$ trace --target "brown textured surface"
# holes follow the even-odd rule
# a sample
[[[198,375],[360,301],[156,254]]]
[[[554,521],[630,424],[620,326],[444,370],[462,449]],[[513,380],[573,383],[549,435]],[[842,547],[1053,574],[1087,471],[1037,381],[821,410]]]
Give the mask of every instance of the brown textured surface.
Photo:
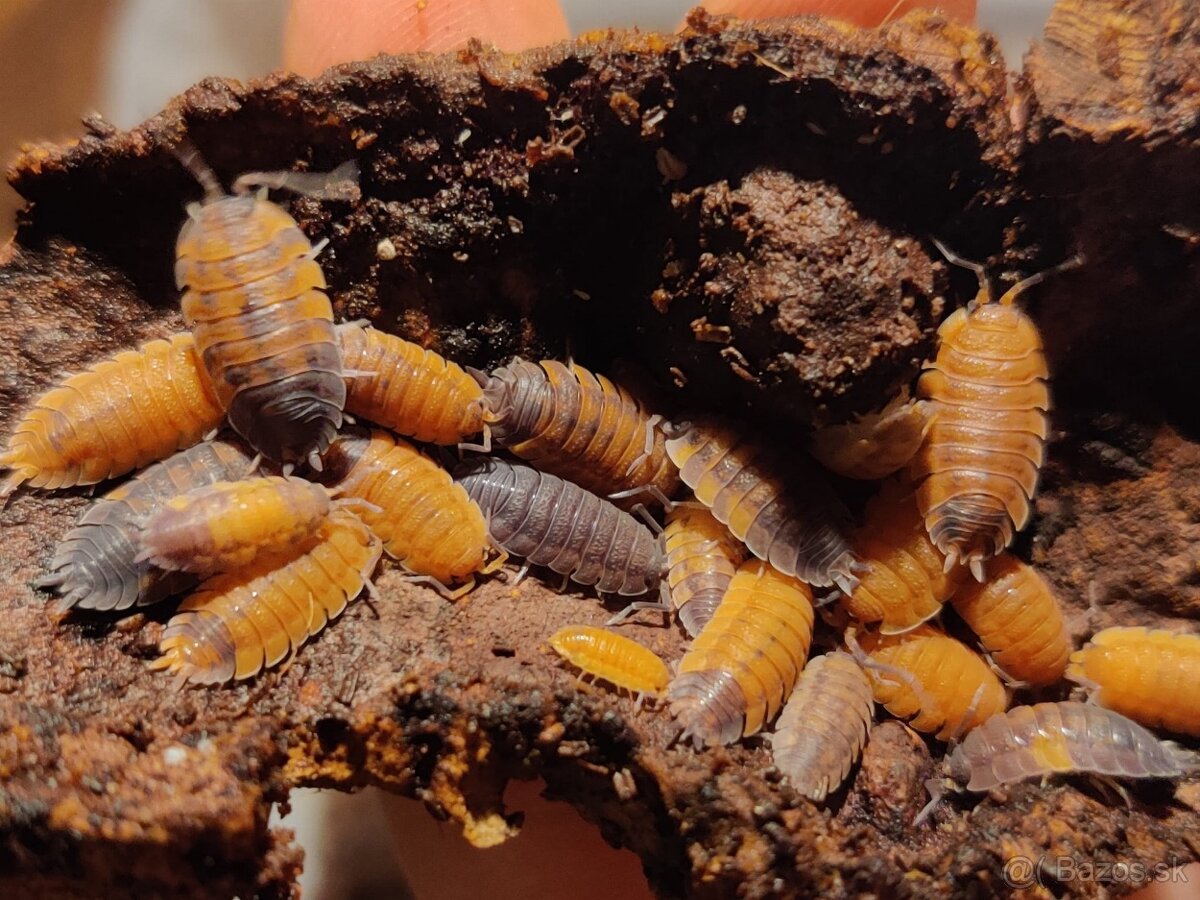
[[[311,238],[332,240],[323,261],[339,311],[432,343],[460,362],[490,365],[516,351],[536,357],[559,351],[569,325],[580,361],[603,369],[612,355],[638,356],[661,381],[674,364],[690,379],[681,399],[747,400],[765,421],[845,418],[912,378],[929,347],[943,292],[956,303],[973,294],[970,278],[948,277],[923,238],[940,233],[967,255],[1043,265],[1082,245],[1090,265],[1030,298],[1059,377],[1057,433],[1037,520],[1019,550],[1042,564],[1083,633],[1089,596],[1094,624],[1175,622],[1198,611],[1193,385],[1195,381],[1196,205],[1195,9],[1126,1],[1114,27],[1076,30],[1037,51],[1013,108],[993,43],[932,16],[909,17],[878,35],[815,22],[769,28],[704,24],[680,40],[622,33],[509,58],[475,50],[457,59],[390,58],[343,68],[311,84],[286,76],[253,87],[206,81],[141,129],[33,151],[17,163],[12,180],[35,205],[0,268],[0,405],[6,434],[19,407],[57,375],[103,354],[179,327],[169,265],[182,202],[198,194],[166,149],[186,130],[225,176],[247,169],[361,160],[365,200],[357,206],[296,200],[291,208]],[[357,603],[289,667],[231,689],[173,691],[145,669],[170,606],[130,619],[84,618],[56,624],[29,583],[88,498],[79,492],[17,495],[0,518],[0,893],[287,897],[298,858],[286,835],[266,830],[267,804],[295,785],[378,785],[417,797],[485,845],[518,825],[498,802],[506,779],[540,777],[615,840],[636,850],[663,896],[890,893],[923,896],[1005,893],[1001,867],[1015,853],[1154,863],[1200,857],[1200,801],[1195,784],[1138,786],[1131,811],[1074,779],[950,803],[928,828],[911,828],[932,763],[928,744],[894,723],[879,724],[851,783],[820,813],[779,784],[761,745],[699,753],[668,747],[668,720],[576,683],[541,644],[561,624],[601,622],[609,613],[593,597],[494,579],[454,605],[383,570],[377,614]],[[1113,83],[1111,37],[1166,28],[1152,59]],[[669,659],[681,655],[681,632],[640,624],[630,633]],[[1100,885],[1072,880],[1054,888],[1093,895]],[[1137,121],[1115,136],[1110,123],[1125,115]],[[396,256],[382,260],[376,246],[386,237]]]

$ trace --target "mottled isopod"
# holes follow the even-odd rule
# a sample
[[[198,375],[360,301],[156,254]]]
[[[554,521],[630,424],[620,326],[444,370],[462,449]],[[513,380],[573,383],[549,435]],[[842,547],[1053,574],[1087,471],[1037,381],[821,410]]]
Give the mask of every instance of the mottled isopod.
[[[366,586],[383,550],[380,541],[361,520],[346,510],[335,510],[312,536],[282,556],[259,556],[252,564],[234,572],[215,575],[186,599],[164,630],[158,648],[163,655],[150,666],[176,674],[178,682],[212,684],[251,677],[296,652],[304,642],[321,631]]]
[[[853,590],[857,563],[841,528],[848,516],[814,464],[795,460],[791,467],[799,472],[796,483],[786,484],[766,462],[758,445],[743,439],[732,425],[708,420],[669,429],[666,451],[679,468],[682,480],[694,490],[696,496],[755,556],[770,563],[779,572],[797,577],[816,587],[835,585],[848,593]]]
[[[189,205],[189,217],[177,240],[175,274],[185,321],[192,330],[201,359],[233,428],[269,459],[280,462],[306,460],[315,468],[341,424],[346,392],[342,361],[323,273],[315,258],[316,250],[285,209],[245,190],[253,184],[271,184],[271,175],[243,176],[235,185],[235,194],[226,194],[212,174],[191,151],[180,157],[206,189],[203,203]]]
[[[869,658],[867,670],[873,685],[875,700],[917,731],[933,734],[942,740],[960,736],[1007,707],[1007,697],[1003,685],[979,655],[962,643],[927,625],[922,625],[903,634],[890,635],[868,634],[863,636],[861,646]]]
[[[509,553],[526,558],[530,564],[543,565],[583,585],[595,585],[598,592],[632,596],[657,588],[665,572],[665,560],[658,541],[644,524],[606,500],[556,476],[494,458],[480,458],[463,465],[456,478],[483,511],[492,541]]]
[[[908,463],[921,444],[928,421],[925,403],[910,401],[906,390],[879,411],[866,414],[849,423],[823,427],[814,433],[810,442],[810,451],[815,459],[828,469],[848,478],[867,480],[880,480],[898,471]]]
[[[880,494],[868,503],[863,525],[854,536],[851,545],[855,554],[863,563],[855,590],[842,598],[843,605],[852,616],[864,623],[879,622],[882,633],[898,633],[915,627],[938,613],[944,601],[953,594],[962,580],[960,567],[946,568],[944,556],[930,540],[910,489],[895,479],[884,484]]]
[[[167,340],[153,340],[134,350],[122,352],[68,378],[38,398],[29,412],[19,421],[5,451],[0,454],[0,467],[13,470],[0,487],[0,498],[6,497],[19,485],[26,482],[35,487],[53,489],[97,483],[144,466],[196,442],[219,425],[225,414],[199,365],[191,334],[178,334]]]
[[[188,448],[146,469],[93,503],[59,543],[48,566],[51,573],[37,580],[38,587],[57,589],[62,595],[56,607],[61,611],[74,607],[99,610],[119,610],[153,603],[186,588],[196,579],[179,573],[165,573],[144,560],[136,561],[140,548],[141,522],[161,509],[172,498],[196,488],[244,477],[253,465],[249,452],[238,442],[210,441]]]
[[[653,496],[670,497],[679,486],[678,472],[665,451],[663,433],[654,427],[661,418],[646,411],[634,396],[608,379],[575,364],[546,360],[536,364],[519,358],[490,374],[475,373],[485,395],[485,420],[491,427],[493,439],[535,466],[604,496],[647,487]],[[618,506],[637,502],[632,496],[619,502]]]
[[[457,365],[434,352],[390,334],[352,324],[337,327],[345,367],[362,373],[349,381],[346,403],[347,411],[377,424],[421,441],[444,445],[457,444],[478,435],[484,428],[483,393],[474,378]]]
[[[159,569],[208,575],[249,565],[259,554],[279,554],[316,532],[331,510],[331,501],[326,488],[303,479],[272,476],[233,481],[222,481],[169,499],[158,512],[144,520],[141,531],[142,550],[134,561],[148,561]]]
[[[953,607],[979,637],[984,647],[1007,676],[1033,686],[1045,686],[1058,681],[1066,669],[1072,646],[1069,632],[1058,601],[1050,587],[1035,569],[1010,554],[1004,553],[987,562],[985,583],[968,583],[951,600]],[[1197,674],[1200,674],[1200,653],[1197,653]]]
[[[811,660],[800,677],[776,723],[771,743],[773,762],[803,796],[819,803],[840,786],[865,745],[873,716],[874,704],[871,683],[858,663],[847,652],[835,651]]]
[[[666,663],[652,651],[627,637],[602,628],[587,626],[567,626],[557,631],[549,640],[551,647],[569,663],[583,672],[636,694],[659,695],[666,687],[670,676]]]
[[[1097,632],[1084,647],[1071,655],[1067,677],[1089,688],[1093,701],[1147,725],[1194,736],[1200,735],[1200,635],[1136,627],[1113,627]]]
[[[483,514],[461,485],[455,484],[446,470],[408,443],[381,430],[373,430],[368,438],[362,431],[339,437],[326,454],[326,478],[345,496],[361,499],[371,506],[358,514],[384,542],[385,550],[407,570],[437,585],[447,596],[456,597],[474,587],[473,573],[491,571],[492,566],[486,565],[490,546]],[[466,578],[466,582],[456,591],[450,591],[448,585]]]
[[[759,560],[748,560],[739,568],[715,614],[688,648],[667,691],[672,713],[682,724],[682,739],[691,739],[695,746],[726,744],[759,731],[777,713],[790,694],[807,659],[812,637],[813,621],[812,593],[808,586],[793,576],[783,575]]]

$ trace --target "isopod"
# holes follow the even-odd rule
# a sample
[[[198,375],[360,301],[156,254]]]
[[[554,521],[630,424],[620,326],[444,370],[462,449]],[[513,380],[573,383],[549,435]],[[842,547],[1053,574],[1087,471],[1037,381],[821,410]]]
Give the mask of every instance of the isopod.
[[[1151,727],[1160,727],[1178,733],[1200,737],[1200,635],[1136,627],[1112,627],[1096,633],[1084,647],[1071,655],[1067,677],[1089,688],[1093,701]]]
[[[668,570],[667,577],[670,599],[686,632],[693,637],[697,636],[714,614],[733,577],[746,555],[743,545],[705,508],[680,505],[667,514],[664,536]]]
[[[51,572],[36,581],[38,588],[54,588],[62,595],[56,606],[60,612],[75,607],[98,610],[123,610],[135,605],[148,605],[187,588],[196,580],[191,576],[161,571],[145,560],[138,561],[142,522],[162,508],[170,499],[195,488],[241,478],[249,472],[253,463],[249,452],[237,442],[219,440],[199,443],[145,469],[92,504],[57,546],[48,567]]]
[[[337,327],[345,367],[364,373],[348,381],[346,411],[394,431],[431,444],[452,445],[469,440],[485,430],[483,393],[473,376],[435,352],[390,334],[351,323]],[[475,449],[490,450],[490,440],[485,432],[484,444]]]
[[[527,564],[542,565],[583,585],[595,585],[597,592],[629,596],[642,594],[658,587],[665,572],[665,559],[658,541],[646,526],[608,501],[572,483],[545,472],[494,458],[482,458],[471,461],[461,468],[456,479],[484,512],[492,542],[511,554],[527,558]]]
[[[1032,686],[1045,686],[1058,681],[1066,669],[1072,646],[1070,635],[1058,601],[1050,587],[1035,569],[1010,554],[1004,553],[987,562],[985,583],[968,583],[951,600],[952,606],[979,637],[984,647],[1007,676]],[[1200,652],[1196,654],[1198,675],[1200,673]]]
[[[134,561],[148,561],[159,569],[208,575],[249,565],[259,554],[278,554],[315,533],[331,510],[331,501],[326,488],[303,479],[274,476],[232,481],[221,481],[169,499],[160,510],[143,522],[141,532],[142,550]]]
[[[570,664],[587,674],[638,695],[658,695],[666,688],[670,675],[665,662],[654,652],[627,637],[602,628],[587,626],[567,626],[557,631],[549,640],[551,647]]]
[[[981,285],[974,303],[953,313],[940,326],[936,360],[927,366],[918,383],[918,395],[929,402],[931,420],[925,440],[910,465],[920,509],[932,540],[947,557],[947,564],[967,563],[977,580],[983,581],[983,563],[1009,546],[1015,534],[1028,523],[1044,457],[1050,402],[1047,366],[1037,326],[1014,302],[1021,293],[1055,271],[1081,263],[1079,258],[1021,281],[993,303],[984,268],[960,259],[941,247],[949,260],[975,270]]]
[[[864,480],[880,480],[898,471],[908,463],[922,443],[928,419],[924,403],[911,401],[906,390],[879,411],[866,414],[849,423],[823,427],[813,434],[809,449],[814,458],[825,467],[845,477]]]
[[[13,470],[0,487],[0,498],[5,498],[23,482],[39,488],[55,489],[97,483],[145,466],[197,441],[218,427],[225,414],[200,367],[192,337],[185,333],[163,340],[151,340],[135,350],[124,351],[70,377],[38,398],[16,427],[5,451],[0,454],[0,467]]]
[[[979,655],[960,642],[927,625],[922,625],[910,631],[896,635],[865,634],[860,645],[868,657],[865,668],[873,686],[875,700],[916,730],[934,735],[942,740],[961,736],[1008,706],[1004,686]]]
[[[835,651],[811,660],[803,672],[776,723],[771,743],[773,762],[802,796],[819,803],[842,784],[865,745],[873,716],[874,704],[871,683],[857,662],[847,652]]]
[[[446,470],[410,444],[381,430],[373,430],[367,438],[360,432],[340,436],[326,453],[326,477],[343,496],[362,499],[368,506],[358,514],[382,540],[387,553],[398,560],[405,569],[430,582],[452,599],[474,587],[473,573],[490,571],[503,563],[503,557],[489,565],[486,560],[491,547],[483,514],[461,485],[455,484]],[[464,585],[452,592],[448,585],[466,579]]]
[[[1133,779],[1182,777],[1200,768],[1200,756],[1157,738],[1147,729],[1119,713],[1089,704],[1071,701],[1060,701],[1021,706],[993,715],[958,744],[946,761],[947,780],[928,780],[931,801],[917,819],[917,824],[927,817],[947,789],[981,792],[1028,778],[1057,773],[1082,772]]]
[[[191,205],[177,241],[175,273],[184,319],[195,338],[197,350],[232,427],[267,458],[281,463],[304,460],[319,470],[320,457],[341,425],[346,393],[342,361],[324,276],[314,257],[318,252],[285,209],[247,190],[256,185],[289,183],[287,173],[257,173],[237,179],[233,194],[226,194],[212,173],[190,149],[179,156],[205,188],[204,202]],[[346,174],[340,171],[323,177],[332,185]],[[300,187],[306,193],[319,194],[325,191]]]
[[[807,659],[812,637],[814,615],[811,588],[794,576],[784,575],[758,560],[749,560],[740,566],[716,612],[691,645],[679,664],[678,673],[667,688],[671,712],[682,725],[681,737],[698,747],[728,743],[756,733],[776,715],[790,694]]]
[[[535,363],[519,359],[488,374],[474,373],[483,390],[486,420],[496,441],[531,464],[601,495],[625,493],[643,488],[653,497],[670,497],[679,486],[678,473],[665,451],[663,432],[655,427],[662,417],[648,413],[628,390],[576,364],[545,360]]]
[[[911,490],[895,479],[885,483],[880,493],[868,503],[863,525],[854,536],[851,545],[856,556],[863,562],[858,583],[852,593],[843,596],[842,604],[850,614],[863,623],[879,622],[882,633],[898,633],[912,628],[936,615],[961,582],[961,567],[946,568],[945,559],[929,538]]]
[[[712,420],[669,427],[665,450],[679,468],[681,480],[694,490],[696,497],[758,558],[768,562],[781,573],[796,576],[816,588],[835,584],[847,594],[853,591],[857,562],[841,529],[848,515],[813,464],[796,460],[792,466],[798,470],[797,482],[788,484],[767,464],[758,445],[740,437],[732,425]]]
[[[316,533],[281,556],[259,556],[248,566],[212,577],[183,602],[163,632],[159,643],[160,657],[151,664],[151,669],[167,669],[181,683],[214,684],[251,677],[278,663],[316,634],[365,588],[383,550],[379,539],[351,512],[341,509],[333,511]]]

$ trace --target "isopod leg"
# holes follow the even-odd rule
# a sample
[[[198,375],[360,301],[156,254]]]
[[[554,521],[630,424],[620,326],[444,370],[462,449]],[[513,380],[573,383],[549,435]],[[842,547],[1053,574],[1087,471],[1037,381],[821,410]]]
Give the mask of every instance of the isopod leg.
[[[491,453],[492,447],[492,441],[490,425],[485,423],[482,430],[483,440],[481,444],[476,444],[461,442],[456,446],[461,457],[462,451],[472,451],[487,454]]]
[[[657,485],[647,484],[607,495],[609,500],[617,500],[629,498],[641,494],[647,494],[663,506],[667,512],[671,512],[681,505],[670,500]]]
[[[629,618],[642,610],[653,610],[664,615],[664,626],[669,625],[672,607],[669,601],[636,601],[631,603],[615,615],[605,622],[608,627],[621,624]]]
[[[518,585],[527,575],[531,564],[527,561],[520,568],[516,573],[511,582],[513,586]]]
[[[419,583],[429,584],[445,598],[449,600],[455,600],[470,592],[475,586],[475,581],[473,577],[469,578],[463,585],[456,589],[451,589],[438,579],[428,575],[412,575],[404,577],[404,581],[414,584]]]
[[[655,442],[654,430],[656,425],[663,420],[662,416],[657,414],[650,417],[647,421],[645,428],[646,433],[643,453],[636,458],[628,467],[625,473],[626,477],[631,474],[647,460],[652,456]]]
[[[981,683],[974,693],[967,709],[962,716],[949,737],[948,744],[948,751],[952,751],[962,737],[969,728],[969,724],[978,711],[979,704],[987,687],[986,683]]]
[[[930,795],[930,800],[921,810],[912,822],[915,827],[924,823],[946,796],[948,786],[945,780],[937,778],[932,778],[925,781],[925,786]]]
[[[644,504],[639,502],[632,507],[630,511],[635,515],[642,519],[656,536],[660,536],[664,534],[664,529],[654,518]]]
[[[497,551],[497,556],[483,566],[480,570],[481,574],[491,574],[501,569],[505,564],[509,558],[509,554],[501,548],[493,548]]]

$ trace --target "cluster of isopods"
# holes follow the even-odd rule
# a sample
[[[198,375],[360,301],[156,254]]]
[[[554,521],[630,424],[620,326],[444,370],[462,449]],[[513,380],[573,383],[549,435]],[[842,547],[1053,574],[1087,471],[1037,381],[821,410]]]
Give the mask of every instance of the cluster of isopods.
[[[840,787],[866,744],[876,702],[917,730],[954,743],[935,797],[947,786],[977,790],[1037,774],[1078,770],[1102,776],[1178,778],[1197,767],[1197,759],[1137,723],[1200,737],[1200,695],[1187,688],[1200,673],[1200,637],[1130,628],[1107,629],[1074,655],[1062,612],[1046,581],[1006,549],[1029,520],[1048,430],[1048,373],[1037,328],[1014,301],[1042,272],[993,301],[980,266],[980,285],[978,298],[942,323],[938,353],[917,384],[917,401],[899,397],[879,413],[814,435],[811,456],[841,476],[882,482],[857,528],[813,460],[782,459],[733,422],[707,417],[667,421],[631,391],[572,362],[515,360],[490,374],[463,369],[430,351],[358,323],[335,325],[315,247],[264,189],[285,188],[336,202],[358,190],[352,174],[250,173],[226,192],[193,150],[179,156],[206,189],[178,237],[176,270],[188,332],[115,355],[43,394],[18,424],[0,460],[11,471],[0,497],[24,484],[49,489],[96,483],[142,469],[93,504],[59,544],[39,585],[59,592],[58,609],[125,610],[194,588],[165,628],[155,666],[185,682],[214,683],[250,677],[292,655],[365,589],[384,550],[410,573],[453,599],[514,556],[544,567],[602,594],[637,597],[610,625],[648,608],[675,615],[693,641],[673,669],[646,648],[608,628],[568,627],[549,637],[550,646],[581,671],[639,696],[664,697],[684,739],[697,746],[727,744],[771,726],[774,761],[799,792],[818,802]],[[1052,686],[1066,675],[1090,691],[1090,703],[1063,701],[1008,709],[1011,688]],[[450,472],[397,434],[429,444],[481,451]],[[947,602],[979,638],[981,653],[930,623]],[[809,660],[818,609],[838,634],[830,651]],[[343,428],[351,415],[381,428]],[[526,465],[489,453],[494,442]],[[663,507],[665,528],[646,508]],[[226,422],[238,437],[215,438]],[[830,590],[818,605],[812,589]]]

